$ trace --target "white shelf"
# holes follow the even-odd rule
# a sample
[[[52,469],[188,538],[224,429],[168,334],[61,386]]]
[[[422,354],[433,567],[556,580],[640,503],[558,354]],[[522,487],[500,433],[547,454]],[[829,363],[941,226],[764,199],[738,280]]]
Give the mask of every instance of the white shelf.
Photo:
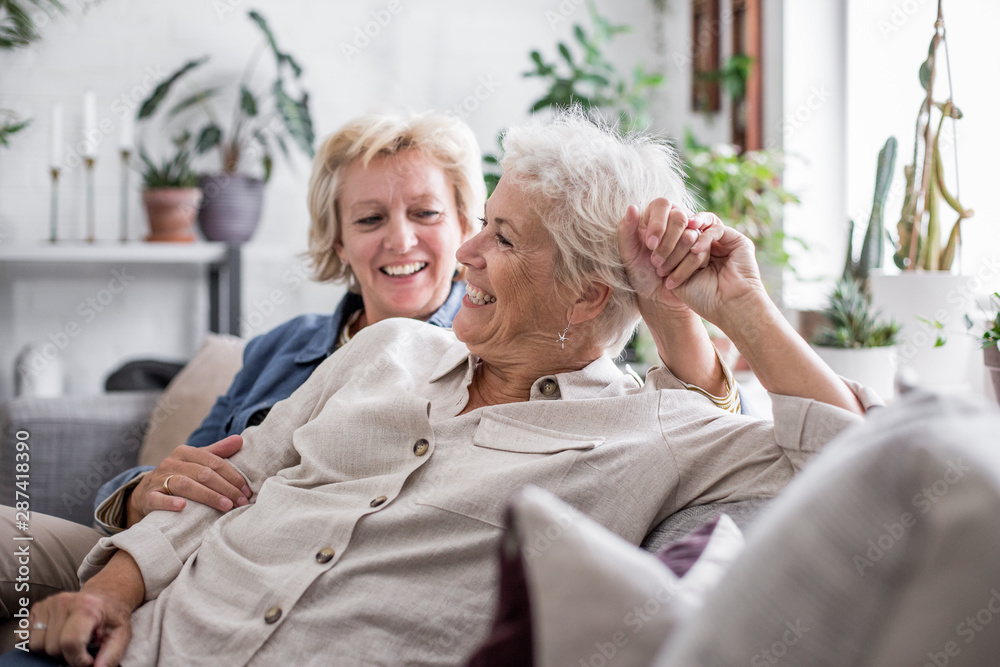
[[[0,244],[0,263],[114,263],[173,264],[217,264],[225,261],[227,245],[220,243],[200,242],[190,243],[100,242],[92,243],[68,241],[54,244],[47,242],[8,244]]]

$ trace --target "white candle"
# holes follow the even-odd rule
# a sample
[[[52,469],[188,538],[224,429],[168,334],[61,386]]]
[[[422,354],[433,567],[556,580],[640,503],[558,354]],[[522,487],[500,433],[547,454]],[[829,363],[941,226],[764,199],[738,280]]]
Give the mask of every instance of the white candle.
[[[63,113],[62,104],[53,104],[51,116],[50,139],[50,164],[52,168],[60,168],[63,160]]]
[[[97,107],[96,96],[93,91],[89,90],[84,93],[84,120],[83,127],[86,149],[84,155],[86,157],[92,158],[96,157],[99,137],[97,127]]]
[[[120,149],[124,151],[131,151],[134,145],[134,119],[131,113],[127,113],[121,122],[120,133]]]

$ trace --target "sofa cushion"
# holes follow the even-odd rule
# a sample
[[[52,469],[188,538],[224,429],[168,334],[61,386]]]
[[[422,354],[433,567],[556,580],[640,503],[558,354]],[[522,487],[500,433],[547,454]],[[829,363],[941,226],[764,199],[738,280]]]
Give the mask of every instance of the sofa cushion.
[[[764,665],[780,664],[831,667],[866,665],[994,665],[1000,652],[1000,510],[1000,416],[996,409],[961,398],[915,394],[871,415],[864,425],[845,431],[776,499],[749,534],[746,550],[694,620],[679,630],[655,664],[690,667],[737,664]]]
[[[209,413],[219,395],[225,393],[242,365],[242,356],[245,340],[229,335],[208,334],[199,352],[169,384],[161,396],[154,410],[139,453],[139,465],[157,465],[178,446],[186,443],[189,436],[201,423]]]
[[[468,663],[475,667],[498,665],[573,665],[614,659],[614,664],[648,664],[678,619],[695,612],[706,592],[713,587],[742,547],[742,535],[730,518],[723,516],[655,557],[628,543],[548,493],[530,486],[513,498],[507,519],[510,529],[501,549],[500,608],[490,636]],[[685,572],[682,578],[671,570]]]

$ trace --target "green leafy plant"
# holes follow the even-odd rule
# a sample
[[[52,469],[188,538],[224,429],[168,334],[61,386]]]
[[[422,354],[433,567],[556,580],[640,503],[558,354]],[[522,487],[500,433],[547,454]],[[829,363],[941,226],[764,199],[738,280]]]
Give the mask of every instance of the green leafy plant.
[[[750,77],[754,60],[752,56],[742,53],[732,55],[719,69],[710,72],[706,72],[699,75],[701,79],[709,81],[718,82],[732,100],[736,101],[745,98],[747,83]]]
[[[989,299],[989,310],[983,309],[986,316],[986,326],[983,332],[979,337],[980,347],[984,349],[993,347],[997,347],[1000,342],[1000,292],[994,292]],[[965,321],[967,329],[971,329],[976,325],[970,316],[966,314]]]
[[[31,119],[22,119],[18,117],[12,112],[5,110],[0,110],[0,116],[4,116],[0,121],[0,146],[9,147],[9,138],[16,133],[21,131],[30,125]]]
[[[272,172],[274,148],[279,149],[288,160],[289,150],[286,139],[290,138],[301,151],[312,157],[315,138],[308,102],[309,94],[302,90],[297,98],[288,92],[288,86],[299,80],[303,71],[294,57],[280,49],[267,23],[261,14],[252,10],[247,14],[263,34],[264,41],[252,56],[239,82],[232,123],[224,129],[211,103],[223,92],[221,87],[201,88],[179,100],[166,112],[169,121],[195,108],[202,109],[208,121],[195,134],[193,153],[200,155],[218,149],[223,173],[232,174],[238,171],[253,148],[259,147],[264,180],[268,180]],[[137,115],[139,122],[151,118],[169,96],[174,85],[189,73],[208,61],[206,56],[199,59],[188,61],[161,83],[142,104]],[[274,56],[276,68],[275,79],[265,88],[254,89],[251,80],[261,56],[267,49]],[[281,120],[281,129],[276,131],[270,121],[272,114]]]
[[[938,14],[927,58],[919,68],[919,81],[926,94],[917,116],[912,163],[904,168],[906,190],[901,217],[897,225],[898,238],[894,261],[899,268],[906,270],[950,270],[960,241],[962,221],[972,216],[974,211],[965,208],[946,186],[940,148],[941,131],[946,118],[957,121],[963,114],[951,99],[949,73],[949,97],[942,102],[934,100],[934,86],[939,45],[945,40],[942,0],[938,0]],[[958,215],[945,246],[941,247],[941,221],[940,202],[942,198]],[[934,123],[935,109],[938,117]]]
[[[172,139],[174,147],[174,156],[157,163],[150,158],[141,145],[138,150],[139,155],[142,166],[141,172],[145,189],[164,188],[184,188],[197,187],[198,181],[198,176],[191,166],[192,155],[191,148],[191,134],[187,130]]]
[[[853,257],[853,237],[855,224],[853,220],[849,220],[847,255],[842,278],[856,280],[867,292],[867,284],[871,269],[881,268],[883,263],[884,247],[886,232],[884,225],[884,212],[894,171],[897,149],[897,141],[895,137],[889,137],[880,151],[878,157],[873,203],[859,259],[855,261]]]
[[[619,130],[624,133],[647,128],[650,124],[649,97],[651,91],[664,83],[663,75],[646,71],[642,64],[636,64],[629,76],[621,72],[606,56],[605,49],[616,36],[630,32],[631,28],[626,25],[615,25],[598,13],[593,3],[589,1],[588,10],[592,27],[589,33],[583,25],[573,24],[573,35],[575,43],[573,48],[561,41],[556,44],[557,57],[549,62],[538,49],[529,52],[533,68],[522,75],[527,78],[537,78],[545,84],[545,92],[530,106],[530,112],[535,113],[551,108],[563,108],[578,105],[587,110],[599,110],[609,117],[617,119]],[[500,177],[496,170],[498,159],[495,154],[488,154],[484,156],[486,189],[491,194]],[[502,137],[502,131],[498,136],[498,146]]]
[[[777,227],[784,205],[799,202],[798,197],[781,186],[780,176],[785,156],[779,151],[748,151],[740,154],[730,145],[722,144],[711,147],[700,145],[688,131],[685,142],[685,167],[689,189],[705,210],[716,214],[722,220],[750,238],[756,244],[758,261],[777,266],[788,266],[789,256],[784,247],[785,239],[803,243],[800,239],[787,236]]]
[[[893,321],[886,322],[879,319],[879,313],[872,313],[870,297],[859,282],[850,277],[839,281],[831,294],[828,307],[823,311],[831,325],[821,330],[814,339],[814,344],[818,346],[850,349],[882,347],[894,345],[901,326]]]

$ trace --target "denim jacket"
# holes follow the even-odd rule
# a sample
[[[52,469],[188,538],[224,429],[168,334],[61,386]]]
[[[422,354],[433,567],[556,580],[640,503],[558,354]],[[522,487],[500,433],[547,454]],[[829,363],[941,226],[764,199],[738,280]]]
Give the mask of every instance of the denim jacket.
[[[274,404],[290,396],[337,347],[340,330],[349,317],[363,306],[360,295],[348,292],[331,315],[308,314],[300,316],[248,342],[244,351],[244,363],[226,393],[218,398],[209,414],[188,439],[186,444],[193,447],[205,447],[230,435],[242,433],[248,426],[259,423]],[[427,321],[441,327],[450,327],[465,293],[465,282],[455,282],[445,302]],[[95,499],[95,520],[98,507],[112,495],[142,473],[151,470],[153,466],[137,466],[116,476],[100,488]]]

